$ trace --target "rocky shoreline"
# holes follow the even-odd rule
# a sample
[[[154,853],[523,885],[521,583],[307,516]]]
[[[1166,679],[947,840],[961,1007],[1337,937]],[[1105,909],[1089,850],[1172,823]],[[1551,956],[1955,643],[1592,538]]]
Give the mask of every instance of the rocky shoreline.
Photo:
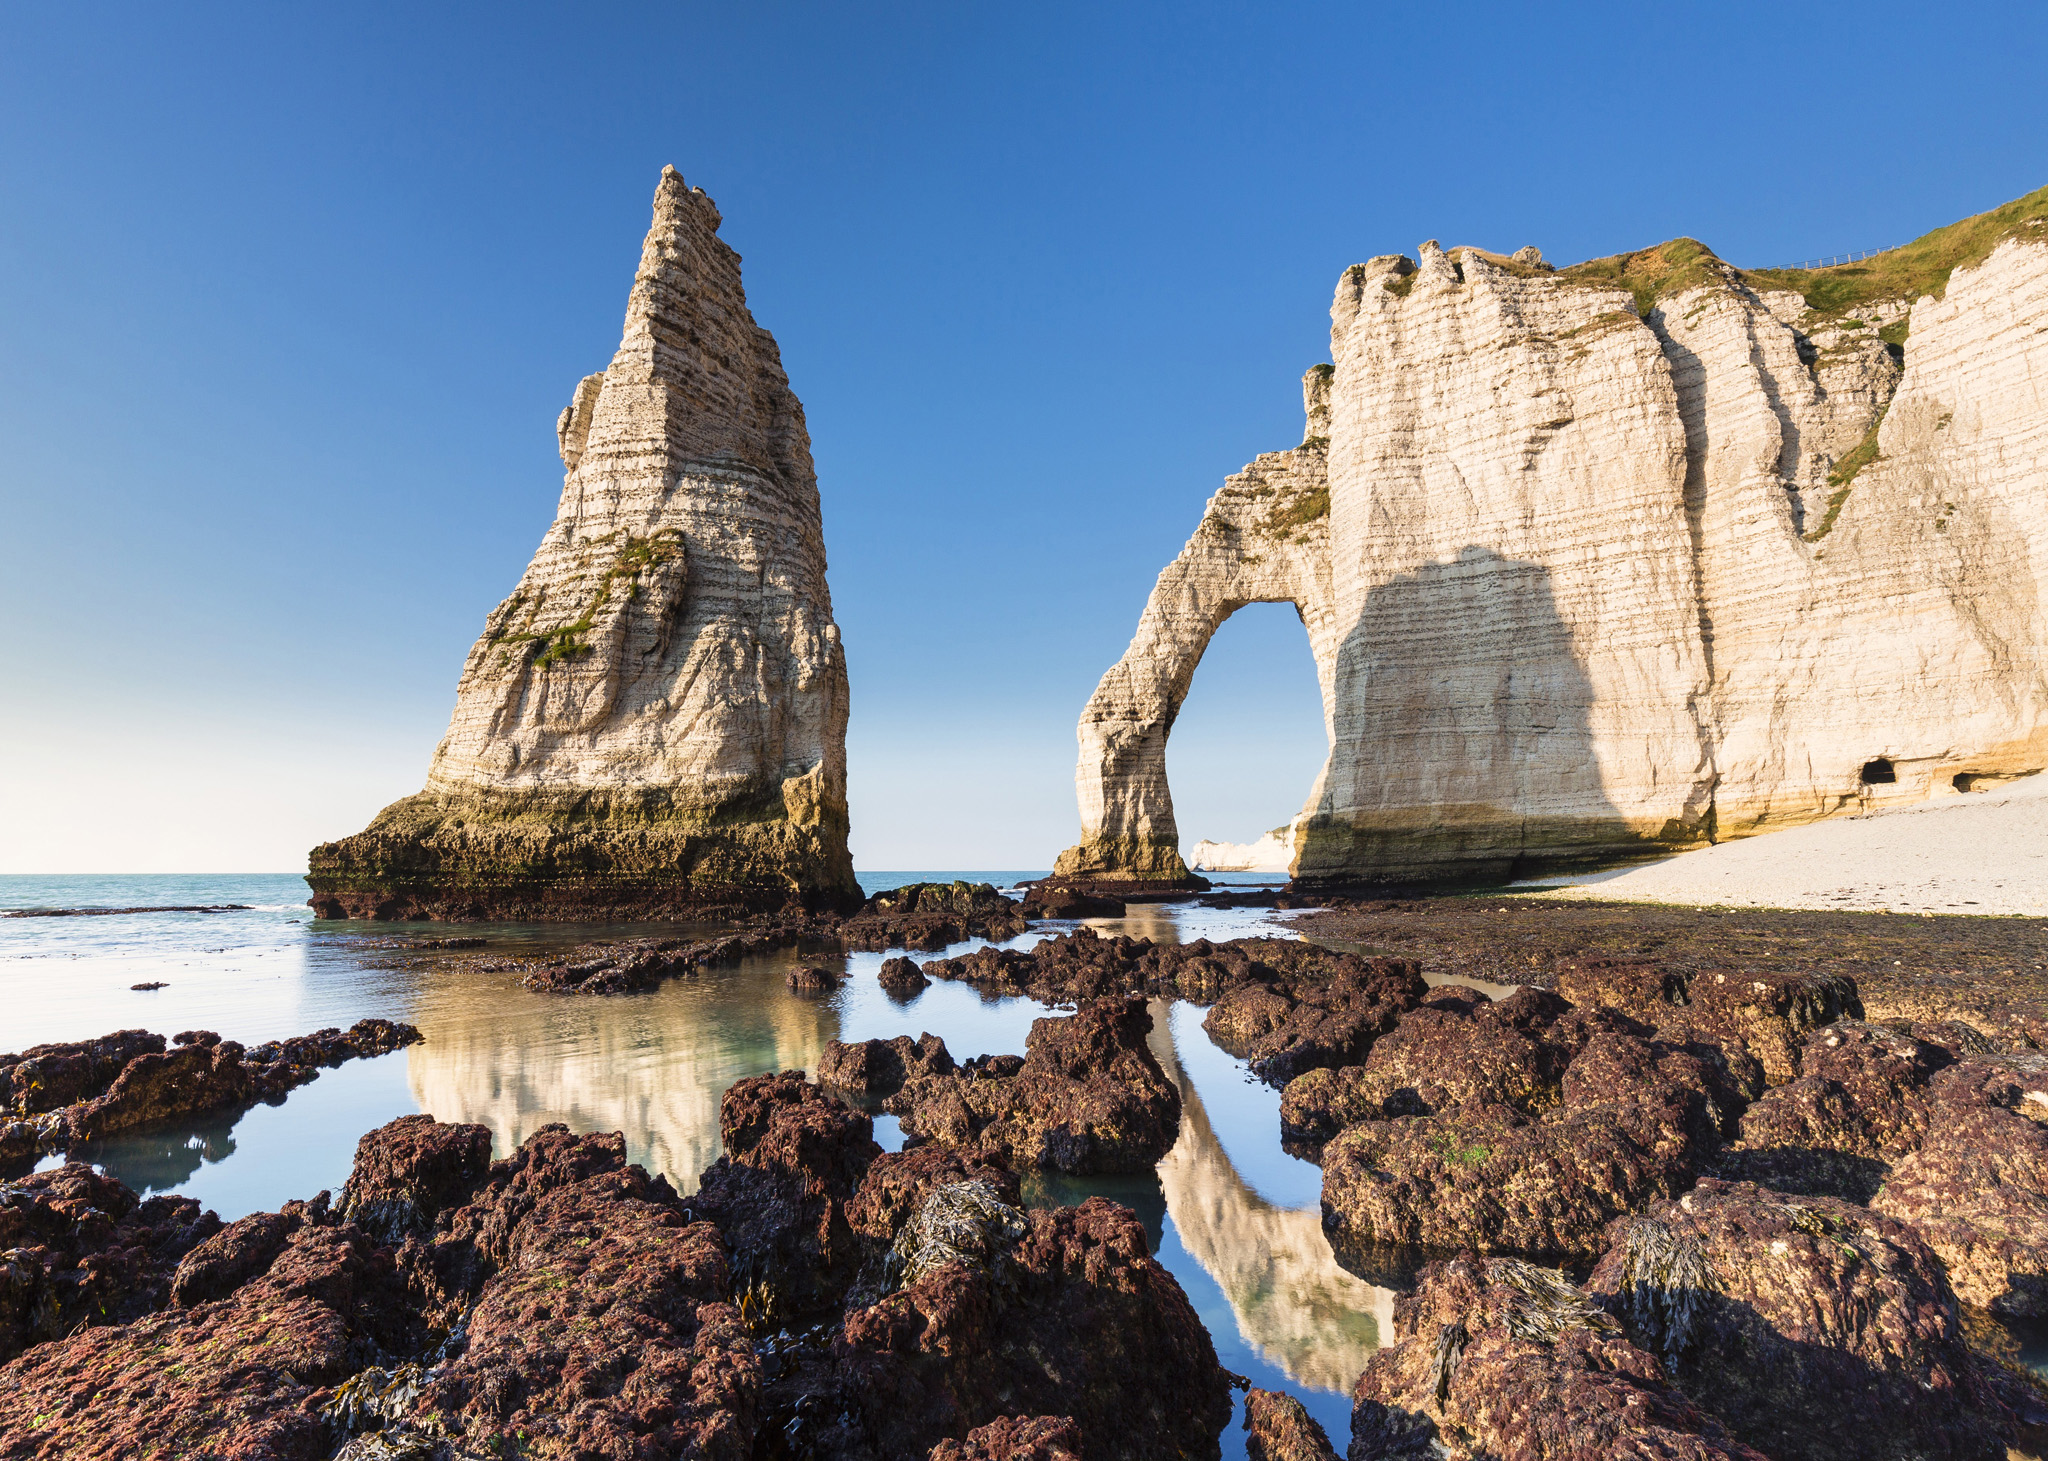
[[[1767,1457],[1787,1461],[2039,1455],[2048,1439],[2048,1386],[2017,1364],[2003,1325],[2048,1315],[2048,1061],[2019,1005],[1880,1018],[1859,980],[1802,951],[1734,964],[1664,929],[1671,960],[1566,955],[1476,903],[1436,914],[1438,943],[1422,959],[1345,952],[1286,938],[1167,944],[1079,929],[1031,947],[884,965],[889,984],[948,979],[1073,1009],[1034,1024],[1024,1056],[957,1056],[933,1035],[827,1045],[815,1082],[795,1070],[742,1078],[720,1102],[721,1155],[688,1198],[626,1161],[622,1136],[549,1127],[494,1164],[487,1129],[407,1116],[364,1137],[345,1187],[226,1225],[185,1198],[136,1196],[75,1161],[0,1187],[6,1285],[0,1346],[0,1456],[94,1456],[215,1447],[223,1454],[292,1457],[636,1456],[1093,1458],[1216,1455],[1234,1381],[1134,1213],[1096,1196],[1076,1207],[1025,1209],[1022,1177],[1150,1171],[1181,1130],[1181,1099],[1148,1047],[1149,999],[1205,1004],[1209,1035],[1280,1091],[1285,1140],[1323,1168],[1322,1227],[1341,1264],[1405,1291],[1354,1389],[1349,1457]],[[340,1048],[333,1031],[243,1055],[229,1042],[122,1034],[4,1062],[16,1101],[90,1108],[144,1061],[260,1069]],[[1327,1433],[1289,1396],[1253,1390],[1243,1406],[1247,1455],[1290,1460],[1337,1455]],[[1501,994],[1440,982],[1445,955],[1490,960],[1509,941],[1542,957],[1546,981]],[[883,1152],[866,1112],[880,1105],[902,1122],[904,1150]],[[347,1037],[359,1046],[402,1039],[406,1028],[365,1022]],[[1364,906],[1322,916],[1369,921],[1432,916]],[[917,916],[922,891],[873,916]],[[1595,921],[1580,932],[1620,941],[1620,925]],[[1920,925],[1889,939],[1962,937]]]
[[[1136,1215],[1096,1197],[1073,1209],[1022,1210],[1014,1173],[933,1145],[884,1155],[867,1119],[792,1072],[740,1081],[721,1104],[724,1154],[690,1200],[624,1160],[623,1138],[549,1126],[494,1164],[487,1129],[407,1116],[365,1136],[338,1202],[327,1193],[225,1226],[181,1198],[139,1202],[121,1185],[74,1163],[7,1186],[1,1205],[14,1324],[0,1381],[0,1456],[110,1457],[164,1453],[306,1458],[553,1456],[845,1457],[1070,1455],[1089,1458],[1209,1455],[1230,1413],[1230,1379],[1180,1288],[1151,1255]],[[51,1308],[50,1294],[73,1298],[54,1324],[21,1321]]]
[[[206,1030],[180,1032],[171,1041],[145,1030],[122,1030],[94,1040],[38,1046],[16,1055],[0,1055],[0,1180],[25,1171],[45,1154],[65,1151],[119,1132],[143,1129],[226,1108],[282,1101],[288,1092],[347,1060],[386,1054],[421,1040],[420,1031],[406,1024],[368,1018],[343,1031],[335,1027],[250,1048]]]

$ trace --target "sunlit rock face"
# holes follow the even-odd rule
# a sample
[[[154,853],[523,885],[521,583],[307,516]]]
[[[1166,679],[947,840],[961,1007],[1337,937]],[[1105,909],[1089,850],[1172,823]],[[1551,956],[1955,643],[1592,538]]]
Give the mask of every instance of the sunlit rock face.
[[[662,174],[618,352],[605,372],[582,380],[556,426],[566,477],[557,517],[514,592],[493,612],[465,664],[454,712],[421,794],[387,807],[363,833],[314,850],[309,881],[326,916],[583,918],[858,901],[845,834],[846,670],[828,593],[819,497],[802,408],[787,383],[775,342],[747,310],[737,255],[717,237],[719,210],[671,168]]]
[[[1293,842],[1292,827],[1283,827],[1270,830],[1253,843],[1232,843],[1203,840],[1197,843],[1187,861],[1192,871],[1235,871],[1284,872],[1291,866]]]
[[[1229,616],[1251,602],[1294,603],[1309,633],[1322,686],[1326,723],[1332,711],[1330,672],[1338,646],[1338,621],[1331,592],[1329,537],[1331,494],[1327,471],[1330,370],[1319,366],[1302,380],[1308,430],[1300,447],[1259,456],[1210,500],[1198,529],[1181,553],[1159,576],[1129,650],[1101,680],[1080,721],[1081,761],[1077,782],[1083,826],[1083,841],[1061,854],[1054,871],[1061,877],[1184,882],[1189,874],[1180,854],[1165,766],[1166,738],[1192,683],[1193,672],[1214,633]]]
[[[1481,877],[1637,855],[1960,790],[2048,766],[2048,694],[2042,590],[2048,575],[2048,235],[2038,194],[1989,218],[2018,215],[1997,241],[1852,312],[1823,308],[1835,278],[1735,271],[1691,241],[1556,272],[1537,256],[1422,246],[1419,262],[1382,256],[1345,272],[1334,301],[1326,396],[1311,395],[1310,442],[1233,477],[1155,590],[1130,651],[1104,678],[1080,723],[1082,841],[1062,858],[1061,872],[1164,882],[1180,876],[1164,742],[1209,636],[1243,602],[1284,598],[1301,608],[1322,687],[1331,755],[1294,828],[1293,872],[1315,880]],[[1314,455],[1327,516],[1286,538],[1248,505],[1281,464],[1304,481]]]

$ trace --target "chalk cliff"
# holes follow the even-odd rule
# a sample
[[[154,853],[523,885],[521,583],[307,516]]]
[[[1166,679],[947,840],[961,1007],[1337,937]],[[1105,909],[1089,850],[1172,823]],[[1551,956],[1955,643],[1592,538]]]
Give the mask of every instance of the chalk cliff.
[[[1197,872],[1284,872],[1291,866],[1293,854],[1293,829],[1288,825],[1268,831],[1252,843],[1228,843],[1204,839],[1196,844],[1187,861],[1190,868]]]
[[[1345,272],[1332,307],[1332,364],[1311,372],[1309,440],[1230,479],[1153,593],[1129,651],[1104,677],[1079,724],[1082,842],[1061,857],[1060,872],[1105,881],[1184,879],[1164,767],[1165,740],[1209,636],[1242,603],[1274,598],[1298,605],[1318,664],[1331,755],[1295,826],[1294,873],[1313,880],[1491,877],[1759,832],[1865,806],[1950,794],[2048,765],[2048,189],[1869,260],[1822,270],[1736,270],[1691,239],[1556,271],[1532,248],[1510,256],[1424,244],[1418,261],[1384,255]],[[1299,482],[1293,514],[1269,507],[1260,487]]]
[[[1312,368],[1302,379],[1307,431],[1299,447],[1258,457],[1212,498],[1194,535],[1153,588],[1131,646],[1102,679],[1080,721],[1081,760],[1077,783],[1085,839],[1059,857],[1054,875],[1065,878],[1158,881],[1186,880],[1164,767],[1167,738],[1209,639],[1229,616],[1251,602],[1292,602],[1309,633],[1322,686],[1326,724],[1333,715],[1332,680],[1339,638],[1329,550],[1330,484],[1327,470],[1330,367]]]
[[[363,833],[313,849],[309,882],[323,916],[587,918],[858,901],[846,840],[845,753],[848,683],[828,591],[819,498],[802,408],[789,387],[774,340],[746,309],[738,255],[718,238],[719,210],[672,168],[664,170],[627,308],[622,343],[607,370],[582,380],[556,426],[566,477],[557,516],[516,589],[490,616],[464,667],[451,722],[421,793],[384,809]]]

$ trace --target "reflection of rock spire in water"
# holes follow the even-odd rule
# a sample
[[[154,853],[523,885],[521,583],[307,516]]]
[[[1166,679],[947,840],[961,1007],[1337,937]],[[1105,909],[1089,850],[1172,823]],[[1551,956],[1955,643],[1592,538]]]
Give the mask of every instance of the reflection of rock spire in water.
[[[827,1041],[838,1036],[839,1013],[830,1003],[793,996],[783,985],[783,961],[750,961],[744,969],[696,981],[674,981],[651,996],[622,999],[531,995],[519,990],[477,990],[463,1003],[421,1008],[414,1018],[428,1038],[408,1051],[410,1086],[421,1108],[443,1121],[475,1121],[491,1128],[495,1151],[502,1156],[548,1122],[566,1122],[574,1131],[624,1131],[629,1159],[668,1176],[680,1192],[694,1192],[701,1172],[719,1156],[718,1107],[724,1090],[740,1077],[772,1070],[815,1067]],[[505,1006],[525,1000],[546,1005],[541,1019],[509,1018]]]
[[[1157,1169],[1169,1211],[1183,1245],[1224,1290],[1243,1338],[1297,1384],[1347,1392],[1391,1326],[1393,1291],[1366,1283],[1338,1266],[1320,1226],[1320,1210],[1276,1208],[1251,1189],[1238,1174],[1213,1131],[1193,1083],[1183,1074],[1174,1049],[1169,1004],[1154,1002],[1153,1051],[1182,1093],[1183,1115],[1179,1140]]]

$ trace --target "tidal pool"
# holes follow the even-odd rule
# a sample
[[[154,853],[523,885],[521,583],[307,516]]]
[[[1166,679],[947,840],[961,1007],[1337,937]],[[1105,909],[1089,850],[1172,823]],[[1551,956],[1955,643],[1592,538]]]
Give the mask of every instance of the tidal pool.
[[[876,975],[885,954],[774,954],[631,996],[536,995],[489,963],[599,938],[657,931],[642,927],[340,924],[311,921],[296,877],[0,879],[0,908],[244,903],[245,912],[0,920],[0,1050],[142,1026],[168,1034],[202,1027],[250,1043],[377,1015],[418,1025],[426,1040],[404,1051],[330,1070],[282,1102],[76,1152],[139,1190],[184,1192],[231,1220],[342,1183],[362,1133],[411,1111],[489,1126],[499,1156],[548,1123],[624,1132],[629,1156],[688,1192],[718,1155],[717,1110],[724,1090],[741,1077],[781,1068],[814,1071],[827,1041],[936,1033],[957,1056],[1022,1052],[1029,1025],[1049,1007],[940,980],[901,1002],[884,994]],[[1349,1388],[1390,1323],[1393,1294],[1339,1268],[1319,1227],[1320,1170],[1280,1150],[1278,1096],[1205,1036],[1200,1006],[1155,1001],[1151,1046],[1185,1101],[1180,1138],[1150,1178],[1031,1179],[1026,1200],[1057,1205],[1098,1193],[1133,1207],[1209,1329],[1223,1364],[1261,1386],[1299,1395],[1342,1451],[1349,1431]],[[1169,941],[1285,932],[1261,912],[1153,904],[1093,927]],[[783,980],[793,962],[841,964],[848,982],[828,995],[796,995]],[[426,951],[404,945],[443,935],[483,936],[482,951]],[[1236,1421],[1222,1438],[1226,1457],[1245,1454]],[[901,1146],[894,1119],[876,1119],[883,1146]],[[158,979],[168,987],[140,993],[127,986]]]

